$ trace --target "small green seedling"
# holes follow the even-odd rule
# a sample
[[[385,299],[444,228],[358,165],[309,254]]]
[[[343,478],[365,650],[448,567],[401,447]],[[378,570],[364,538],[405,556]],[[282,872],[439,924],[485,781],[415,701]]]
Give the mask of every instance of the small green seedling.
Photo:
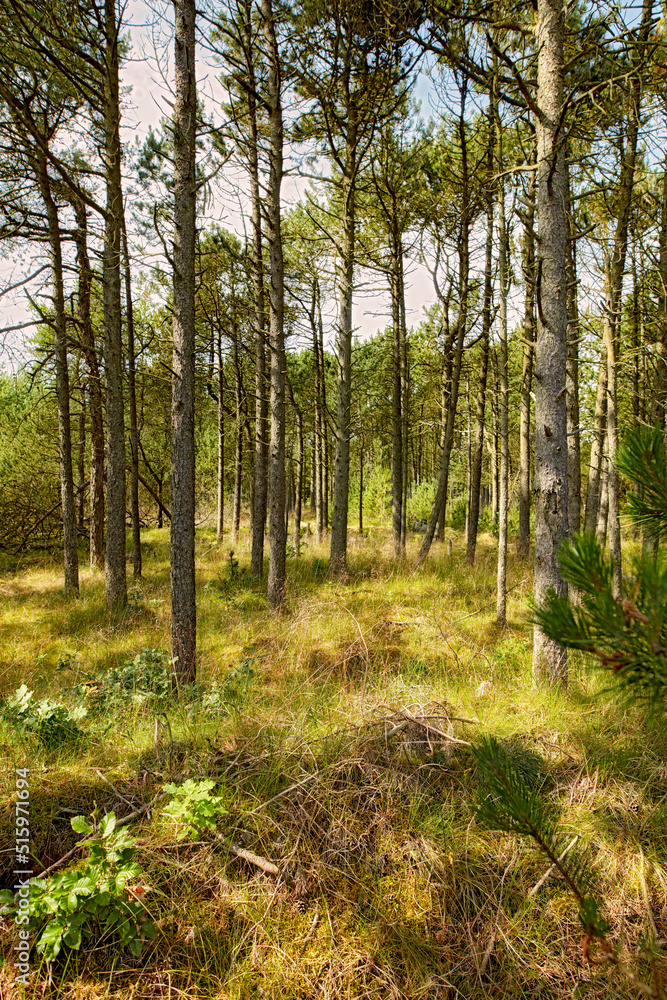
[[[182,840],[189,836],[195,838],[205,831],[215,831],[217,824],[217,818],[227,812],[222,803],[222,798],[210,795],[216,783],[211,780],[196,781],[188,778],[182,785],[168,784],[164,786],[164,790],[174,796],[165,809],[165,814],[181,828],[177,834],[177,839]]]

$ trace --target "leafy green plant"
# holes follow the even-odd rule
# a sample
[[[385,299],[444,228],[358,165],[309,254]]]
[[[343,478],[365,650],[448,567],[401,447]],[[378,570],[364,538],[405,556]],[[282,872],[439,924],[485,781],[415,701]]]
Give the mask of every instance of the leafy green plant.
[[[84,732],[77,724],[86,714],[85,709],[79,707],[71,711],[65,706],[49,699],[37,701],[26,685],[21,685],[14,694],[2,704],[2,715],[9,724],[25,734],[33,734],[47,751],[52,751],[64,745],[76,743],[83,738]]]
[[[157,932],[143,901],[145,886],[140,882],[141,868],[133,859],[135,839],[124,829],[117,829],[115,813],[104,815],[96,829],[81,816],[71,819],[74,831],[84,835],[90,855],[84,867],[69,870],[46,879],[30,879],[29,902],[29,928],[38,934],[36,949],[49,962],[53,962],[64,946],[78,951],[85,937],[93,937],[97,942],[109,934],[138,957],[141,953],[145,940],[155,938]],[[18,902],[7,889],[0,896],[0,903],[4,903],[1,913],[8,914],[20,912]]]
[[[188,779],[180,785],[168,784],[164,786],[164,790],[173,796],[164,811],[165,815],[174,821],[180,829],[176,838],[182,840],[189,836],[194,838],[199,836],[202,832],[215,830],[218,817],[226,813],[222,798],[210,795],[216,783],[211,780],[199,780]]]
[[[138,705],[164,703],[172,696],[173,681],[170,655],[167,651],[145,647],[131,660],[126,661],[124,665],[108,671],[91,692],[92,703],[99,709],[110,703],[119,702],[130,702]]]

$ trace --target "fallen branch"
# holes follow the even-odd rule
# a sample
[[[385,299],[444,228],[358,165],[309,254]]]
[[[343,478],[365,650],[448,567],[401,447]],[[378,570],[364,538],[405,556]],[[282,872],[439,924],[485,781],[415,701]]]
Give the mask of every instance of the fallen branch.
[[[123,801],[132,809],[134,805],[129,800],[125,798],[119,790],[111,783],[99,769],[96,769],[96,773],[116,794],[119,798]]]
[[[216,834],[216,839],[221,842],[234,854],[238,857],[259,868],[269,874],[276,876],[280,874],[278,866],[266,859],[248,850],[241,847],[232,841],[220,834]]]
[[[316,911],[313,917],[309,930],[302,940],[300,948],[300,954],[303,954],[307,946],[313,938],[316,932],[320,919],[320,915],[318,911]]]

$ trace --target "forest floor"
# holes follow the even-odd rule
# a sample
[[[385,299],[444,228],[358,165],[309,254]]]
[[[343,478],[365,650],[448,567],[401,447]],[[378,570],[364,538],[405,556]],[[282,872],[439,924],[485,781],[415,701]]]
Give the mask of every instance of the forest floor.
[[[632,959],[643,934],[667,939],[667,733],[664,725],[602,693],[605,679],[581,658],[571,658],[568,691],[535,690],[531,681],[530,564],[510,555],[507,628],[495,625],[495,540],[483,535],[475,569],[465,567],[462,537],[454,533],[452,555],[439,544],[420,573],[411,569],[420,537],[410,539],[408,560],[398,567],[391,558],[389,532],[373,527],[364,538],[351,533],[348,583],[327,580],[327,551],[309,539],[300,560],[289,559],[286,611],[270,614],[263,588],[242,571],[249,563],[247,530],[236,549],[237,567],[207,528],[197,532],[199,687],[179,703],[165,691],[142,695],[142,673],[168,661],[169,625],[168,531],[144,533],[144,578],[122,616],[105,612],[103,575],[84,570],[79,601],[65,602],[59,563],[34,556],[0,569],[0,694],[7,697],[21,685],[71,708],[85,709],[79,742],[51,746],[0,717],[0,888],[13,886],[15,769],[29,767],[32,855],[47,868],[75,845],[71,816],[114,810],[119,817],[156,796],[166,782],[211,777],[227,811],[217,826],[225,838],[178,839],[160,804],[129,828],[137,839],[136,858],[144,871],[146,904],[159,932],[137,959],[107,938],[61,954],[50,970],[33,950],[26,990],[13,982],[14,925],[0,922],[0,998],[179,1000],[422,998],[627,997],[640,995],[615,969],[585,961],[575,902],[558,876],[539,884],[549,865],[532,842],[482,829],[474,816],[480,790],[467,740],[493,733],[539,773],[543,792],[559,809],[567,836],[581,835],[595,889],[629,962],[649,984],[652,973]],[[277,878],[229,850],[230,840],[278,867]],[[136,685],[130,692],[108,683],[120,676]]]

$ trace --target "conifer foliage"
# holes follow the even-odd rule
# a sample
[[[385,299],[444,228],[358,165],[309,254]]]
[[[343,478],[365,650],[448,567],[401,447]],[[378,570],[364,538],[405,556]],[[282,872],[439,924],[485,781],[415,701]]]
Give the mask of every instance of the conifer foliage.
[[[655,557],[651,547],[633,562],[632,575],[626,582],[626,597],[616,600],[613,587],[613,560],[606,556],[599,540],[593,534],[582,534],[564,542],[559,553],[561,571],[570,588],[576,588],[580,596],[579,604],[551,592],[535,611],[535,619],[545,634],[567,647],[594,655],[602,667],[612,672],[614,686],[621,688],[633,700],[663,702],[667,694],[667,565],[663,557]],[[627,501],[627,510],[633,521],[651,539],[656,539],[667,525],[667,461],[663,431],[657,427],[638,429],[629,436],[617,459],[619,471],[635,486]]]

